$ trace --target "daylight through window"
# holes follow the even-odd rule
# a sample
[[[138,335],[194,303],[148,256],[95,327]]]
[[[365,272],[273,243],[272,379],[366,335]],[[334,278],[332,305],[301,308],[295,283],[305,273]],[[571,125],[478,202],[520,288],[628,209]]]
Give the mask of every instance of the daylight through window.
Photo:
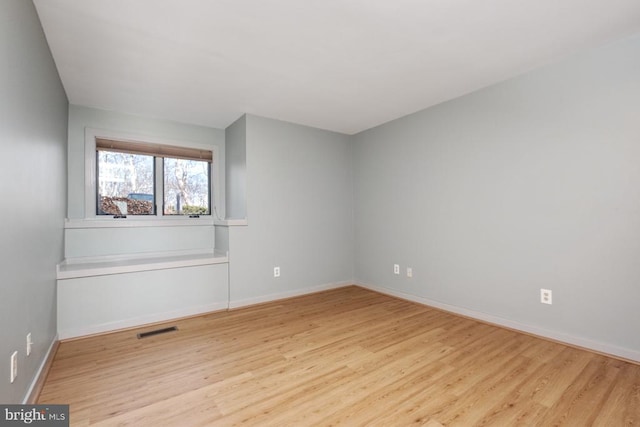
[[[164,215],[206,215],[210,214],[209,203],[210,162],[164,157]]]
[[[96,154],[97,214],[114,216],[131,215],[211,215],[211,175],[212,151],[140,142],[120,141],[96,138]],[[156,208],[160,202],[162,206],[159,213]]]

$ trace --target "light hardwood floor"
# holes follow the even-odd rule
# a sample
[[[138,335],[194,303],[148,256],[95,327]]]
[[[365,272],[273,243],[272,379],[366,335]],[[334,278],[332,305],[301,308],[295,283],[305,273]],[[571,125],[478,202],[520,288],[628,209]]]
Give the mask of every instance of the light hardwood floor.
[[[277,302],[173,322],[179,331],[137,340],[135,330],[65,342],[60,345],[39,399],[40,403],[70,403],[72,425],[195,426],[256,425],[260,426],[357,425],[396,426],[419,425],[431,426],[512,425],[541,426],[617,426],[640,425],[640,366],[481,323],[356,287],[348,287]]]

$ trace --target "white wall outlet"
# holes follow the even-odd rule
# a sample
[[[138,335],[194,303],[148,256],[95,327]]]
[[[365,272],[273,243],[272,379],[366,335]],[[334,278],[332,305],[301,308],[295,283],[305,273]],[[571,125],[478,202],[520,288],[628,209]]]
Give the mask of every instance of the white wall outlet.
[[[10,369],[10,382],[12,383],[14,382],[18,372],[18,368],[17,364],[18,360],[18,352],[16,351],[15,350],[11,356],[10,363],[11,364]]]
[[[274,267],[273,272],[274,278],[276,278],[280,277],[280,267]]]
[[[552,303],[552,290],[542,289],[540,291],[540,302],[544,304],[548,304],[551,305]]]
[[[413,276],[413,272],[411,267],[407,267],[406,274],[408,278],[412,278]]]
[[[399,275],[400,273],[400,266],[398,264],[394,264],[394,274]]]
[[[26,355],[29,356],[30,356],[32,349],[32,345],[33,343],[31,333],[28,333],[26,337]]]

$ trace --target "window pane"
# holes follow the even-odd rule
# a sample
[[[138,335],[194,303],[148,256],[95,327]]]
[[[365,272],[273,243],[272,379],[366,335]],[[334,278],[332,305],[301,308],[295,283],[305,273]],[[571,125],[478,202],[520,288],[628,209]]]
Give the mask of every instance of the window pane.
[[[164,215],[210,215],[210,209],[209,196],[210,192],[210,163],[206,161],[189,160],[170,158],[164,157]]]
[[[100,150],[97,154],[98,186],[98,204],[97,209],[98,215],[154,215],[154,156],[123,153]]]

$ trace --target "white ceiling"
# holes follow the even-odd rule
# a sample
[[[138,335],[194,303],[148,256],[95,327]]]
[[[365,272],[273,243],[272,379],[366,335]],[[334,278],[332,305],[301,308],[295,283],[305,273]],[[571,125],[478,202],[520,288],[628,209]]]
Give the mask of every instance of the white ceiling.
[[[225,128],[244,112],[351,134],[453,98],[522,73],[572,53],[640,32],[640,0],[279,0],[34,0],[70,103],[220,128]]]

